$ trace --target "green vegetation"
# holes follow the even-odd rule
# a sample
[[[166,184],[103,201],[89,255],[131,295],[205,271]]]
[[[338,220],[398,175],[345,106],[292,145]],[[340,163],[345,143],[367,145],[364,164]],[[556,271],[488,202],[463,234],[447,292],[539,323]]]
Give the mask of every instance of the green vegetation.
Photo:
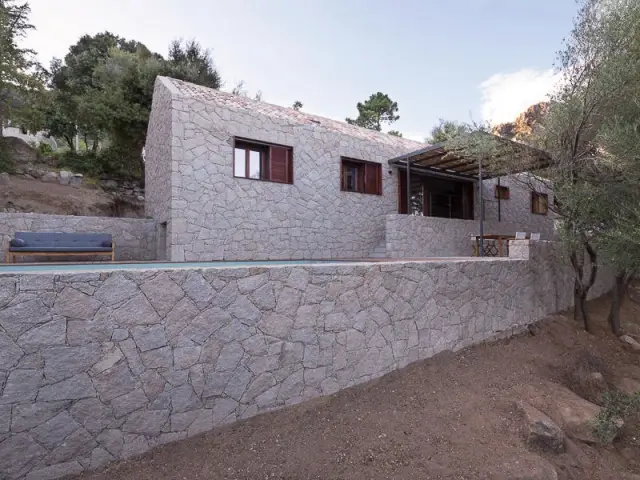
[[[397,103],[392,101],[388,95],[380,92],[373,94],[366,101],[357,103],[358,115],[355,119],[346,118],[346,122],[350,124],[355,125],[377,131],[381,131],[383,123],[391,124],[401,118],[397,115],[398,109]]]
[[[30,131],[45,130],[69,150],[58,155],[61,167],[74,168],[84,173],[141,177],[143,172],[142,151],[145,140],[155,79],[160,74],[213,88],[221,88],[222,82],[209,51],[194,40],[185,42],[177,40],[170,42],[167,57],[150,51],[142,42],[123,38],[109,32],[83,36],[69,50],[64,59],[53,59],[47,71],[35,62],[33,51],[19,47],[19,43],[28,31],[34,28],[29,22],[30,9],[27,2],[19,3],[15,0],[0,0],[0,122],[8,119]],[[52,154],[46,147],[40,147],[44,156]],[[1,160],[0,168],[6,168],[7,160]]]
[[[440,118],[439,120],[439,124],[433,127],[430,135],[425,141],[430,144],[434,144],[443,143],[452,139],[462,134],[468,133],[472,130],[471,127],[465,124]]]
[[[604,263],[613,267],[617,277],[609,320],[613,332],[620,335],[619,309],[627,287],[640,269],[640,241],[637,236],[640,214],[640,105],[640,4],[636,0],[582,0],[574,27],[558,59],[562,79],[548,106],[538,109],[540,117],[529,123],[530,133],[522,128],[519,140],[540,148],[550,155],[550,165],[545,169],[515,179],[531,190],[539,189],[541,185],[553,190],[555,200],[550,208],[557,217],[566,254],[575,273],[575,318],[582,322],[587,331],[591,330],[586,298],[598,275],[598,265]],[[513,144],[486,133],[492,131],[486,126],[468,126],[469,135],[459,135],[447,140],[447,149],[463,157],[484,157],[486,170],[524,172],[538,153],[531,151],[529,155],[515,155]]]
[[[593,432],[600,442],[604,444],[611,444],[620,430],[622,422],[640,411],[640,392],[632,395],[617,391],[608,391],[603,396],[603,406],[593,425]]]

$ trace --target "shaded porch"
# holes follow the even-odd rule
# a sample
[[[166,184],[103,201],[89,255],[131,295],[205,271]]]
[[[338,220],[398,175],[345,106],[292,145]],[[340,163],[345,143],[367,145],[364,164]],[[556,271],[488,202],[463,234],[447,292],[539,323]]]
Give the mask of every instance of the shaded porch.
[[[492,223],[490,231],[485,228],[485,185],[487,181],[495,179],[497,183],[496,191],[500,189],[501,177],[524,172],[541,170],[549,165],[551,160],[548,154],[532,147],[486,133],[480,132],[473,135],[485,135],[505,148],[491,157],[468,158],[457,152],[449,151],[444,143],[433,145],[389,160],[388,164],[398,170],[398,214],[443,218],[453,220],[476,220],[474,231],[468,233],[478,238],[478,244],[475,249],[481,257],[486,252],[484,241],[499,242],[498,251],[503,251],[504,235],[514,236],[517,230],[507,231]],[[502,197],[496,194],[498,225],[501,220]],[[505,162],[508,156],[517,162]],[[508,168],[509,163],[519,168]]]

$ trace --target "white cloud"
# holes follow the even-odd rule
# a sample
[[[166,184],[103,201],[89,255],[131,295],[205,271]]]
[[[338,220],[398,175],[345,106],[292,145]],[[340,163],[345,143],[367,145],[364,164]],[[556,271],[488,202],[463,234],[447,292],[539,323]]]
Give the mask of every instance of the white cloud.
[[[551,69],[545,70],[524,69],[511,73],[496,73],[479,85],[482,95],[481,113],[483,120],[495,124],[513,121],[518,115],[534,104],[548,99],[548,95],[553,91],[559,80],[559,76]]]

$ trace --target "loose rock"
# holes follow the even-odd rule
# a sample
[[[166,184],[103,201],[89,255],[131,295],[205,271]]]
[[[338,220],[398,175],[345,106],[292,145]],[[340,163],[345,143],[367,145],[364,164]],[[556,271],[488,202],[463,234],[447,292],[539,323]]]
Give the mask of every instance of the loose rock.
[[[518,408],[522,411],[527,431],[527,444],[531,447],[557,453],[563,452],[565,448],[564,444],[565,438],[564,432],[545,414],[525,402],[521,401],[518,404]]]
[[[624,335],[620,337],[619,337],[621,341],[625,343],[630,346],[633,350],[638,351],[640,351],[640,343],[639,343],[632,337],[628,335]]]

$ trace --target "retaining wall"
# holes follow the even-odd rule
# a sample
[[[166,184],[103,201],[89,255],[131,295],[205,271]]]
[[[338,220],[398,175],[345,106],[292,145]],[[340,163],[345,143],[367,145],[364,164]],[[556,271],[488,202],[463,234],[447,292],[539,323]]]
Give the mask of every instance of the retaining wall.
[[[153,260],[157,258],[156,245],[156,224],[155,220],[145,219],[108,217],[96,217],[18,213],[0,213],[0,251],[3,258],[10,241],[16,231],[41,232],[112,233],[116,245],[116,259],[121,261],[136,260]],[[29,260],[29,257],[19,257],[19,261]],[[86,262],[86,256],[81,259]],[[106,257],[96,257],[101,260]],[[40,256],[39,261],[43,260]]]
[[[464,220],[412,215],[393,214],[386,216],[386,247],[387,255],[391,258],[458,257],[467,257],[473,255],[473,248],[470,237],[479,233],[479,220]],[[522,223],[502,222],[495,220],[485,220],[485,234],[515,235],[516,231],[524,231],[531,232],[531,227],[524,229]],[[553,220],[545,217],[545,221],[538,224],[535,232],[541,233],[542,240],[551,240],[554,236],[554,227]]]
[[[136,456],[159,444],[176,441],[255,414],[349,387],[446,350],[454,350],[501,335],[507,336],[546,315],[569,306],[572,298],[569,269],[561,266],[547,242],[523,242],[513,248],[523,260],[487,259],[379,263],[325,264],[255,268],[213,268],[61,274],[0,274],[0,478],[53,478],[100,467],[111,461]],[[593,295],[604,293],[609,278],[601,276]]]

